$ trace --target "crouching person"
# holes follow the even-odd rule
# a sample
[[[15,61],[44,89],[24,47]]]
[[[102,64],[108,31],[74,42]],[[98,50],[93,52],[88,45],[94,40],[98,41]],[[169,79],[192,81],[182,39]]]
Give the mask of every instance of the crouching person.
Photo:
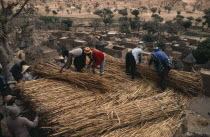
[[[23,76],[23,81],[30,81],[35,80],[35,76],[34,78],[31,74],[31,66],[23,65],[22,68],[22,72],[21,73]]]
[[[37,127],[38,123],[38,116],[35,117],[34,121],[31,121],[24,117],[21,117],[20,114],[20,110],[13,107],[9,109],[8,112],[7,123],[9,131],[12,136],[13,137],[30,137],[29,132],[27,129],[28,128],[33,128]]]
[[[86,55],[90,58],[90,61],[87,68],[90,69],[92,66],[92,70],[94,74],[96,73],[95,70],[98,65],[100,65],[100,75],[102,76],[104,74],[105,60],[105,55],[101,52],[97,50],[93,49],[91,49],[88,47],[86,47],[84,51]]]

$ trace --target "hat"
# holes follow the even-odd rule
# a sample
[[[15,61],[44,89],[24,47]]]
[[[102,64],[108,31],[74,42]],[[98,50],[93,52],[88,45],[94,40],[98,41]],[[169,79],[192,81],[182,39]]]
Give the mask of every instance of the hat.
[[[65,59],[61,56],[55,56],[54,59],[57,60],[63,60]]]
[[[22,70],[21,74],[25,73],[31,66],[25,65],[22,66]]]
[[[87,46],[84,50],[85,53],[87,54],[91,53],[91,49],[88,47]]]
[[[8,111],[8,114],[10,118],[14,118],[18,117],[20,113],[20,109],[17,107],[7,107]]]
[[[154,52],[156,52],[160,50],[160,48],[159,47],[155,47],[154,50]]]
[[[12,95],[8,95],[4,97],[4,102],[7,103],[11,100],[13,96]]]

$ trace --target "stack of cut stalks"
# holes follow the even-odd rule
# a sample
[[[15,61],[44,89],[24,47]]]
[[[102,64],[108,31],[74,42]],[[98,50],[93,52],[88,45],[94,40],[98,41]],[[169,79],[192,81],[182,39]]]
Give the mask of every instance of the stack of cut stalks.
[[[202,83],[202,79],[200,75],[197,73],[181,71],[171,70],[169,73],[167,80],[168,85],[177,89],[181,90],[181,91],[186,93],[187,94],[193,95],[197,95],[200,93],[201,93],[203,87]],[[137,66],[137,74],[149,79],[157,82],[159,81],[159,77],[156,72],[154,68],[144,65],[141,65]]]
[[[43,78],[28,82],[18,84],[18,88],[21,90],[20,94],[30,102],[34,110],[39,110],[41,114],[40,125],[48,136],[91,136],[114,136],[118,137],[127,136],[125,137],[136,136],[155,137],[172,137],[181,124],[181,120],[180,116],[183,109],[188,106],[192,99],[191,97],[180,93],[173,89],[169,88],[163,93],[157,93],[159,90],[155,83],[147,80],[138,78],[133,81],[130,80],[130,76],[126,76],[124,73],[124,68],[122,60],[111,57],[106,54],[107,58],[105,70],[105,75],[101,77],[97,74],[93,76],[91,72],[80,73],[69,70],[70,71],[65,70],[63,73],[59,73],[60,67],[50,63],[42,63],[37,65],[34,70],[35,73],[41,75]],[[185,80],[187,85],[185,88],[197,80],[197,75],[192,75],[192,73],[185,73],[186,77],[191,77],[187,75],[191,75],[192,79],[188,81]],[[151,68],[141,67],[141,73],[147,78],[152,74],[145,73]],[[156,80],[157,76],[152,76],[151,80]],[[101,91],[104,93],[98,92],[89,92],[92,91]],[[172,75],[174,78],[176,75]],[[178,81],[181,76],[179,76]]]

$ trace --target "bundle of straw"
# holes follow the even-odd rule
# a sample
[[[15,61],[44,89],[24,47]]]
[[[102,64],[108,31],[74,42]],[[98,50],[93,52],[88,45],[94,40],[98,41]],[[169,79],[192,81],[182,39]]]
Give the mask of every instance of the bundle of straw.
[[[178,129],[181,125],[182,121],[180,117],[175,115],[175,116],[170,117],[166,119],[159,119],[148,122],[141,124],[135,125],[137,126],[130,126],[123,128],[115,130],[107,134],[102,135],[102,137],[139,137],[174,137],[174,135]]]
[[[44,77],[57,79],[64,80],[83,88],[89,90],[97,90],[101,92],[109,91],[111,89],[108,87],[109,83],[108,81],[104,79],[99,76],[94,75],[91,73],[92,74],[84,73],[79,73],[69,70],[65,70],[64,72],[60,73],[60,70],[61,68],[55,64],[51,63],[40,63],[35,66],[34,70],[33,70],[36,75],[39,75]]]
[[[171,70],[169,73],[167,80],[168,81],[168,85],[175,88],[180,90],[188,94],[192,95],[196,95],[202,91],[202,80],[201,76],[197,73],[181,71]],[[156,72],[154,68],[146,65],[138,65],[137,68],[137,74],[149,79],[159,82],[159,77]]]
[[[78,113],[61,118],[65,121],[68,121],[68,123],[60,123],[60,129],[57,129],[58,133],[53,134],[53,136],[63,135],[66,133],[70,134],[72,136],[98,136],[106,132],[109,132],[113,130],[131,125],[134,125],[143,122],[162,117],[166,117],[170,116],[174,114],[180,113],[181,109],[180,105],[178,105],[178,101],[175,97],[174,99],[174,94],[170,92],[167,92],[154,96],[141,100],[136,101],[122,105],[120,105],[114,108],[106,109],[100,109],[90,110],[82,113]]]

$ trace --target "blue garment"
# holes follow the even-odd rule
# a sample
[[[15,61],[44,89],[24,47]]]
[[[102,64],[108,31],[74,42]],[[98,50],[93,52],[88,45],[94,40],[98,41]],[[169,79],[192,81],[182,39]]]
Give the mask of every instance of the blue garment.
[[[12,74],[15,80],[18,82],[22,79],[22,73],[21,75],[22,69],[21,64],[19,63],[15,63],[17,64],[14,64],[12,68],[11,67],[10,71]]]
[[[158,74],[160,74],[166,69],[171,69],[171,61],[165,53],[159,50],[155,51],[152,55],[150,59],[149,65],[151,65],[151,63],[154,63],[154,65]]]
[[[1,74],[0,77],[0,93],[3,97],[4,96],[7,94],[9,87],[8,83],[7,82],[6,76]]]

